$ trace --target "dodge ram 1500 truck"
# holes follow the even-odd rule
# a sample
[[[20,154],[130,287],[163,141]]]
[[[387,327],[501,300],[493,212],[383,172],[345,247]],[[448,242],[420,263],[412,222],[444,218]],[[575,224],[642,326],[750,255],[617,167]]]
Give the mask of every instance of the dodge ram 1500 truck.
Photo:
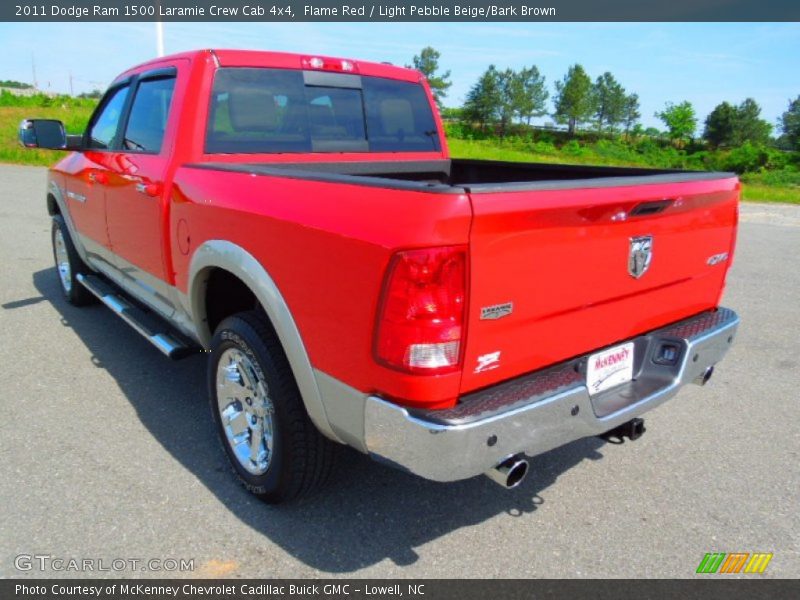
[[[381,462],[432,480],[453,481],[485,473],[510,488],[526,475],[526,458],[593,434],[637,437],[644,431],[640,415],[675,395],[685,383],[705,383],[733,340],[739,317],[719,304],[734,249],[740,184],[733,174],[451,159],[429,87],[419,72],[389,65],[319,56],[228,50],[204,50],[161,58],[126,71],[111,84],[81,136],[67,136],[60,121],[23,120],[19,138],[24,145],[72,151],[50,169],[46,199],[57,273],[66,300],[78,306],[98,298],[171,359],[207,352],[207,386],[214,423],[234,471],[250,491],[272,503],[307,493],[328,478],[340,445],[349,445]]]

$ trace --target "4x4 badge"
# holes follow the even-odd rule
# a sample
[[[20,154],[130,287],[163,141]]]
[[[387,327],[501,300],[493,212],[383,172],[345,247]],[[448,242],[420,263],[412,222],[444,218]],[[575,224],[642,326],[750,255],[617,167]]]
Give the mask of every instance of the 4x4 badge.
[[[647,271],[651,263],[652,257],[652,235],[648,235],[630,238],[630,245],[628,261],[628,271],[631,276],[638,279]]]

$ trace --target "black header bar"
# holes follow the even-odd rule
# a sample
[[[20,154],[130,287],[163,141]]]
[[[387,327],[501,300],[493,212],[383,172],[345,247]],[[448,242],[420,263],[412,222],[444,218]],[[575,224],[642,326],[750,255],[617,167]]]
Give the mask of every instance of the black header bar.
[[[484,600],[488,598],[530,600],[673,600],[677,598],[684,600],[779,600],[800,597],[800,580],[730,579],[708,575],[687,580],[423,580],[415,579],[378,580],[370,579],[264,580],[176,579],[147,580],[97,579],[21,579],[0,581],[0,596],[5,600],[244,600],[393,600],[399,598],[410,600]]]
[[[414,0],[377,1],[373,0],[137,0],[5,0],[0,5],[0,21],[15,22],[59,21],[132,22],[138,21],[279,22],[303,21],[376,22],[599,22],[767,22],[800,20],[800,2],[796,0]]]

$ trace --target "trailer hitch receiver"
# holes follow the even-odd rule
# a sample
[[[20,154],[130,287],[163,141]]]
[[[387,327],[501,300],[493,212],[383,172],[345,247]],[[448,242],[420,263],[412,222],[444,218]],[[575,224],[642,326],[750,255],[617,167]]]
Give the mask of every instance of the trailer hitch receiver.
[[[644,424],[644,419],[640,418],[635,418],[604,433],[599,436],[607,442],[620,444],[624,442],[625,437],[632,441],[641,437],[646,431]]]

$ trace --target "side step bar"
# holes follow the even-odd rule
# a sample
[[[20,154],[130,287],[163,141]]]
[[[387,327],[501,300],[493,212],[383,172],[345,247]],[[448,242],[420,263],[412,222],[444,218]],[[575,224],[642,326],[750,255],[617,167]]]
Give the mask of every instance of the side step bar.
[[[168,357],[176,360],[198,353],[200,348],[180,334],[176,332],[161,318],[128,300],[124,297],[122,292],[96,275],[89,275],[79,274],[75,276],[82,285],[135,330]]]

